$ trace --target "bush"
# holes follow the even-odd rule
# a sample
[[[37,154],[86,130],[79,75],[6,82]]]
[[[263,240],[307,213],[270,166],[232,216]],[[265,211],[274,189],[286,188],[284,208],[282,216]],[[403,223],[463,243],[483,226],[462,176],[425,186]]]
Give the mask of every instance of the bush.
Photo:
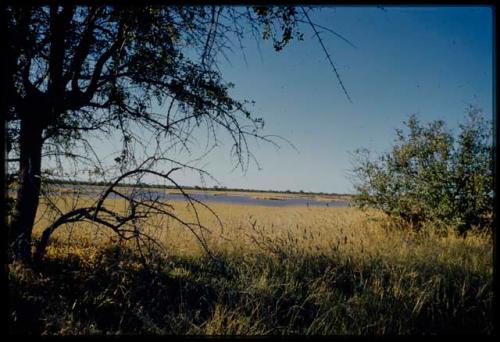
[[[491,229],[493,212],[493,166],[492,125],[490,121],[485,120],[481,110],[471,106],[467,111],[466,123],[459,126],[459,132],[456,136],[446,128],[443,121],[438,120],[425,125],[421,124],[415,115],[411,115],[405,124],[407,132],[397,129],[395,142],[390,152],[382,154],[373,160],[368,149],[357,149],[354,154],[354,186],[357,192],[355,203],[362,207],[367,206],[379,208],[391,216],[401,219],[415,228],[420,229],[424,223],[431,223],[439,229],[453,224],[462,234],[472,228]]]

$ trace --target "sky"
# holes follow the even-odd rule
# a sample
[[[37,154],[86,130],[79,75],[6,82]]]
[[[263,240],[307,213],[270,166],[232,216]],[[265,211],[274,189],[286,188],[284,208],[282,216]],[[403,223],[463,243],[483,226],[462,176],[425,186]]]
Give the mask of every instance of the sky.
[[[280,53],[276,53],[270,44],[260,43],[261,57],[253,39],[244,42],[247,64],[239,50],[232,56],[229,63],[221,61],[221,69],[226,80],[236,83],[233,96],[255,100],[254,112],[265,119],[265,133],[279,135],[291,141],[296,149],[284,143],[279,150],[267,144],[251,144],[260,166],[260,170],[254,163],[246,172],[233,168],[229,158],[229,142],[209,155],[202,163],[223,185],[232,188],[241,188],[343,193],[353,193],[350,177],[352,166],[350,152],[363,147],[376,152],[388,151],[394,138],[396,128],[401,128],[410,114],[415,113],[424,122],[440,119],[445,121],[449,128],[454,129],[463,121],[467,104],[473,104],[483,109],[486,117],[492,118],[493,75],[492,12],[490,7],[386,7],[382,9],[373,7],[320,7],[310,19],[331,29],[348,39],[355,48],[326,31],[321,34],[353,102],[349,102],[342,90],[318,42],[311,31],[304,30],[305,41],[292,43]],[[186,175],[185,183],[193,185],[199,184],[199,176]]]
[[[260,168],[254,163],[245,172],[235,167],[230,158],[230,140],[221,135],[222,144],[195,165],[206,168],[224,187],[233,188],[339,193],[353,193],[350,176],[352,167],[350,152],[365,147],[375,152],[388,151],[395,136],[395,128],[403,128],[403,123],[413,112],[424,122],[440,119],[445,121],[449,128],[455,129],[464,118],[467,105],[472,104],[483,109],[486,117],[493,118],[493,64],[492,11],[490,7],[449,7],[317,7],[311,18],[316,23],[329,28],[348,39],[355,48],[327,31],[320,33],[352,100],[352,104],[344,94],[317,40],[309,27],[304,27],[304,41],[292,41],[282,52],[275,52],[270,42],[260,42],[260,53],[252,36],[243,40],[245,59],[240,50],[236,50],[228,62],[222,59],[219,65],[225,80],[236,83],[230,94],[239,99],[255,100],[252,112],[265,120],[264,134],[278,135],[290,141],[295,147],[283,143],[279,150],[269,144],[251,142],[251,149],[258,161]],[[204,185],[197,174],[185,172],[177,175],[176,180],[183,185]],[[193,150],[192,159],[203,152],[202,145],[199,151]],[[207,180],[205,186],[212,186],[217,183]]]

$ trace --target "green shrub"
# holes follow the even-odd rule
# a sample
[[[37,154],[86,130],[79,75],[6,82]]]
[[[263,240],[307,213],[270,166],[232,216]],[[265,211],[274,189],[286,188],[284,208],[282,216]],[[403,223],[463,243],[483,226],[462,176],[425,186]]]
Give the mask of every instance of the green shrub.
[[[354,154],[354,186],[357,192],[355,203],[362,207],[367,206],[379,208],[391,216],[401,219],[418,230],[426,223],[431,223],[439,229],[452,225],[464,233],[472,228],[491,229],[493,212],[493,172],[492,123],[484,119],[482,110],[472,107],[468,108],[466,122],[460,125],[456,136],[446,128],[443,121],[438,120],[425,125],[421,124],[415,115],[411,115],[405,124],[407,132],[397,129],[395,142],[390,152],[382,154],[373,160],[368,149],[357,149]]]

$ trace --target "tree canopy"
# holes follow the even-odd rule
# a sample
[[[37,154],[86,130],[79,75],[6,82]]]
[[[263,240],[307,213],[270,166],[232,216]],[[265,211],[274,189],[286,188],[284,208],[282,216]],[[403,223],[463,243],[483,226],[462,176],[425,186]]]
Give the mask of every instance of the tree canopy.
[[[473,228],[491,230],[493,215],[493,163],[492,124],[485,119],[482,111],[471,106],[467,111],[466,121],[459,126],[458,135],[447,129],[443,121],[437,120],[424,125],[418,119],[416,115],[411,115],[405,125],[407,130],[396,129],[396,139],[390,152],[383,153],[376,158],[372,158],[368,149],[362,149],[355,151],[354,170],[355,188],[358,193],[356,199],[357,204],[361,206],[369,206],[381,209],[392,217],[397,217],[419,229],[424,224],[429,222],[436,228],[445,228],[450,225],[457,228],[462,234]]]
[[[232,140],[232,153],[237,165],[245,168],[253,157],[246,140],[250,137],[274,143],[271,138],[262,134],[263,119],[254,116],[249,107],[250,101],[237,99],[229,95],[233,84],[225,81],[218,67],[218,59],[232,49],[242,47],[242,37],[252,35],[257,40],[271,40],[275,51],[281,51],[292,39],[302,40],[301,25],[312,26],[340,82],[340,77],[308,13],[311,9],[290,6],[270,7],[263,6],[245,7],[212,6],[198,7],[168,6],[50,6],[5,6],[2,10],[4,28],[7,33],[5,78],[7,145],[11,173],[17,181],[17,195],[10,225],[10,240],[16,254],[29,259],[33,224],[38,204],[42,180],[51,174],[43,172],[42,161],[51,158],[60,164],[61,159],[69,159],[77,163],[89,165],[110,184],[116,179],[124,180],[123,174],[140,177],[145,174],[166,175],[164,162],[170,162],[171,167],[187,167],[207,176],[206,170],[191,166],[175,158],[171,149],[176,146],[189,150],[195,128],[204,127],[213,140],[207,150],[216,145],[219,132],[226,132]],[[121,136],[122,152],[115,159],[119,173],[112,179],[110,170],[103,167],[93,145],[87,138],[92,135],[111,135],[117,133]],[[81,217],[97,221],[102,206],[98,205]],[[144,160],[137,160],[137,147],[146,151]]]

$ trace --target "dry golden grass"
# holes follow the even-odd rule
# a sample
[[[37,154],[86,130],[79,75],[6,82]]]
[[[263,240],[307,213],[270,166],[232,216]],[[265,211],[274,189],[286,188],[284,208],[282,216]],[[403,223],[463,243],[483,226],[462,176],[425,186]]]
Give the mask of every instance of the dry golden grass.
[[[15,331],[31,331],[44,334],[132,333],[217,335],[224,334],[260,335],[267,334],[394,334],[478,332],[492,333],[492,294],[493,250],[491,236],[472,232],[465,239],[453,233],[437,234],[431,229],[417,234],[408,229],[400,229],[379,211],[329,207],[272,207],[209,203],[224,225],[221,229],[212,213],[198,205],[199,220],[211,230],[204,235],[210,249],[223,263],[212,263],[190,230],[166,217],[151,217],[139,227],[165,245],[164,254],[151,259],[147,272],[134,249],[133,241],[121,244],[109,229],[88,223],[78,223],[61,227],[54,233],[40,276],[17,265],[11,265],[10,288],[13,305],[10,315]],[[51,199],[63,213],[76,206],[89,205],[96,199],[68,195]],[[46,211],[46,203],[41,203],[34,238],[54,219],[54,215]],[[186,220],[193,221],[193,211],[183,201],[173,201],[174,213]],[[107,207],[125,211],[128,205],[123,200],[111,199],[104,202]]]
[[[445,235],[435,233],[431,230],[424,235],[407,230],[398,230],[389,222],[384,214],[374,210],[363,211],[357,208],[311,207],[290,206],[285,207],[248,206],[235,204],[207,203],[217,213],[218,219],[208,210],[198,205],[196,206],[201,223],[211,231],[196,230],[205,238],[210,249],[220,254],[231,255],[259,253],[263,251],[272,252],[273,247],[285,248],[287,252],[309,255],[327,254],[334,252],[358,260],[368,259],[374,257],[383,258],[389,261],[408,261],[412,259],[422,259],[437,263],[445,262],[459,265],[472,270],[489,265],[492,258],[491,237],[472,233],[465,239],[452,232]],[[199,256],[204,253],[198,240],[186,227],[168,217],[151,217],[141,225],[142,231],[152,236],[164,245],[168,255],[188,256]],[[107,228],[87,222],[64,225],[55,232],[53,238],[76,246],[97,247],[107,245],[110,241],[116,241],[116,236]],[[62,213],[76,205],[90,205],[94,199],[84,198],[75,199],[69,196],[62,196],[53,200]],[[185,201],[171,201],[174,207],[174,213],[185,220],[193,222],[194,211]],[[47,214],[42,205],[38,213],[38,218],[34,233],[35,237],[53,220],[53,216]],[[128,203],[120,199],[110,199],[105,202],[106,207],[125,212]],[[221,227],[217,219],[222,221]]]

